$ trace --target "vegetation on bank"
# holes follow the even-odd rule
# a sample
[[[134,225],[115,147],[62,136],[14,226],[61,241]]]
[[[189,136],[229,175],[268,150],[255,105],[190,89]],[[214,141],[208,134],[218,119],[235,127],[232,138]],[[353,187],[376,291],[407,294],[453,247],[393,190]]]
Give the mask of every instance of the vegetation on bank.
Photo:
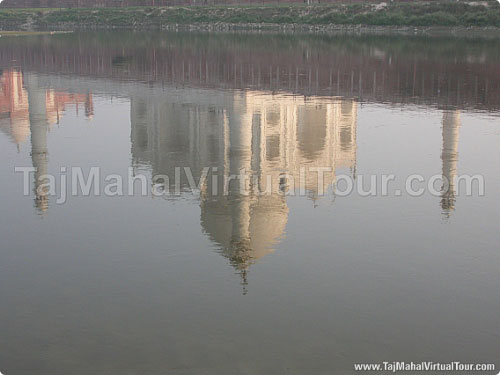
[[[480,2],[434,1],[430,2],[390,3],[329,4],[303,5],[290,4],[251,6],[191,6],[75,9],[0,9],[0,29],[41,29],[122,27],[129,28],[159,28],[175,24],[183,25],[198,24],[265,24],[333,25],[414,26],[453,26],[500,27],[500,5],[496,0]]]

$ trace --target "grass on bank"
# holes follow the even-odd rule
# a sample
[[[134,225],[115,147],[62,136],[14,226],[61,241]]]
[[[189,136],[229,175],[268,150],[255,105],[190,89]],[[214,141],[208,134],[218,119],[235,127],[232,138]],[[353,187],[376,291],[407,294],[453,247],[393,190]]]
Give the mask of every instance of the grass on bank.
[[[267,5],[189,6],[80,9],[0,9],[0,27],[4,28],[28,24],[43,28],[59,28],[64,25],[76,27],[127,27],[131,28],[154,27],[170,24],[226,23],[237,24],[289,24],[322,25],[334,24],[343,25],[406,26],[459,26],[500,27],[500,4],[496,1],[480,2],[434,1],[433,2],[391,3],[384,5],[370,3],[350,4],[318,4],[314,5],[286,4]]]

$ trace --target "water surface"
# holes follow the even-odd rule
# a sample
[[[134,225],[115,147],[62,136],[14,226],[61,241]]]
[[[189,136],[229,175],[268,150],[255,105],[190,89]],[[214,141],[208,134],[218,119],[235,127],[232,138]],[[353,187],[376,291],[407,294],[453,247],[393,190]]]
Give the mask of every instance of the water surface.
[[[500,303],[499,190],[500,130],[500,43],[493,41],[429,38],[103,32],[0,39],[1,88],[0,97],[0,190],[2,194],[0,222],[0,371],[5,374],[315,374],[354,373],[353,363],[392,361],[479,362],[500,364]],[[174,175],[176,167],[189,167],[197,181],[205,167],[217,168],[219,175],[239,173],[243,168],[254,177],[297,178],[302,167],[329,167],[322,185],[308,178],[302,194],[258,194],[263,186],[251,183],[247,195],[215,193],[212,180],[193,193],[184,174],[179,183],[181,194],[167,196],[69,196],[65,205],[39,194],[39,184],[31,180],[27,196],[23,194],[22,175],[13,171],[17,167],[37,167],[36,177],[48,173],[61,175],[61,167],[100,167],[103,174],[114,174]],[[408,175],[483,175],[486,196],[465,196],[454,186],[443,194],[414,197],[394,194]],[[338,195],[335,191],[339,175],[357,181],[363,176],[397,175],[395,186],[387,196]]]

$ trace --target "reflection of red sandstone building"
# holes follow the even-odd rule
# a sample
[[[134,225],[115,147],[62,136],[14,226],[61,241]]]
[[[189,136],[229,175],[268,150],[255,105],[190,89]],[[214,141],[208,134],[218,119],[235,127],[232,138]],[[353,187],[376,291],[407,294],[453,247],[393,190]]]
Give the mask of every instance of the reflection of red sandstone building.
[[[93,115],[93,107],[92,94],[73,94],[58,92],[51,90],[47,90],[46,97],[47,119],[50,125],[59,122],[60,116],[65,110],[66,105],[72,104],[75,105],[76,112],[79,113],[79,108],[81,104],[83,104],[86,117],[91,118]]]
[[[17,144],[21,144],[25,142],[30,134],[30,121],[29,92],[24,85],[23,73],[15,70],[4,71],[0,77],[0,131],[8,135],[11,140]],[[93,105],[92,94],[73,94],[46,90],[45,97],[46,121],[49,126],[58,123],[65,110],[68,105],[75,105],[77,114],[81,105],[83,105],[86,118],[93,116]]]
[[[29,124],[28,101],[28,96],[26,91],[23,87],[22,73],[13,71],[3,73],[0,79],[0,129],[7,134],[17,144],[24,143],[30,134]]]

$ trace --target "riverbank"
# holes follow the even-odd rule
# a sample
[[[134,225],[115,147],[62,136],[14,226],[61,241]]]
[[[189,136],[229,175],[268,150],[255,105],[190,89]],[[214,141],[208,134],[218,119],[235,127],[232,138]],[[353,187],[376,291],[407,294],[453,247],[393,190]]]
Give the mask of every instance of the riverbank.
[[[385,28],[410,32],[430,28],[452,28],[456,30],[467,28],[479,30],[500,30],[500,5],[497,1],[479,2],[439,2],[399,3],[329,4],[303,5],[283,4],[255,6],[193,6],[116,8],[68,9],[0,9],[0,30],[63,30],[116,28],[139,29],[171,29],[230,30],[244,29],[249,30],[283,30],[316,31],[354,30],[362,28],[376,30]]]

